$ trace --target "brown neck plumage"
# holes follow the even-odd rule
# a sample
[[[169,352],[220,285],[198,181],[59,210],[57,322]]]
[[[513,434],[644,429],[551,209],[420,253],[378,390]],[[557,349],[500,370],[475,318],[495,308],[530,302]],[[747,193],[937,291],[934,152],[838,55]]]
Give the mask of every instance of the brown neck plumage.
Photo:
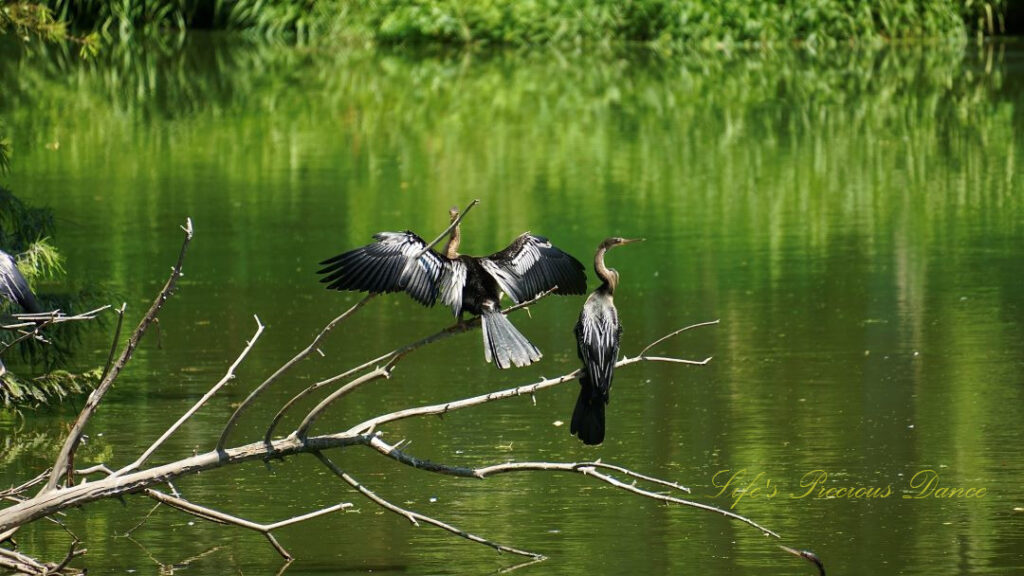
[[[458,225],[451,231],[450,236],[445,248],[445,256],[450,259],[455,259],[459,257],[458,249],[460,244],[460,240],[461,234],[460,229],[460,225]],[[457,217],[457,213],[453,218]]]
[[[618,274],[614,269],[610,269],[605,266],[604,257],[609,247],[603,244],[596,251],[594,263],[595,272],[602,281],[602,286],[598,289],[603,289],[608,293],[613,295],[618,283]]]

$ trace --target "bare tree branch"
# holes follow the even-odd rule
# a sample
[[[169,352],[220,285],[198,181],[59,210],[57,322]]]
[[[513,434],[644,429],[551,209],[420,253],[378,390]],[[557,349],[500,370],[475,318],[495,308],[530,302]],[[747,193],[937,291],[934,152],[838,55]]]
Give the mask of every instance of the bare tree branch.
[[[437,244],[457,226],[458,226],[472,208],[476,206],[481,201],[478,199],[474,199],[459,215],[450,225],[433,240],[425,246],[413,260],[417,259],[425,254]]]
[[[28,556],[12,550],[0,548],[0,567],[5,568],[20,574],[45,574],[47,571],[47,566]]]
[[[286,526],[328,514],[351,507],[351,503],[345,502],[308,513],[269,524],[258,523],[193,503],[183,499],[152,489],[148,489],[143,492],[152,499],[194,516],[219,523],[229,524],[262,533],[279,554],[286,560],[292,560],[293,556],[280,544],[272,534],[273,530]]]
[[[780,535],[741,515],[678,497],[677,492],[689,493],[685,486],[601,461],[581,462],[505,462],[476,467],[462,467],[422,460],[383,440],[375,430],[380,426],[408,418],[445,413],[518,396],[528,395],[579,378],[580,370],[529,384],[438,404],[396,410],[372,417],[341,432],[309,436],[319,418],[342,398],[363,384],[390,376],[398,363],[412,351],[479,326],[479,319],[460,322],[304,389],[278,410],[262,441],[231,447],[226,444],[240,417],[273,382],[317,349],[329,332],[360,309],[375,296],[371,293],[326,325],[307,346],[263,381],[229,417],[213,450],[160,465],[147,463],[155,452],[235,377],[235,371],[248,356],[265,329],[257,316],[256,330],[220,380],[131,463],[115,471],[105,462],[75,472],[73,457],[89,419],[131,357],[147,327],[156,320],[164,302],[174,290],[192,234],[191,220],[186,221],[184,242],[170,278],[130,338],[116,362],[108,362],[108,370],[79,415],[51,471],[0,493],[15,503],[0,510],[0,543],[11,537],[18,528],[41,518],[63,525],[55,516],[94,501],[142,493],[157,503],[129,534],[143,524],[163,504],[207,521],[236,526],[261,533],[288,563],[293,558],[272,533],[277,529],[349,508],[347,501],[272,523],[260,523],[191,502],[177,493],[172,482],[179,477],[259,459],[283,458],[298,454],[312,454],[341,479],[375,504],[416,524],[430,524],[471,541],[538,561],[543,555],[507,546],[469,533],[457,527],[390,502],[341,469],[325,453],[361,445],[403,465],[431,473],[479,480],[510,473],[555,472],[578,474],[649,499],[713,512],[752,526],[777,539]],[[294,432],[285,438],[271,439],[273,430],[287,410],[314,390],[350,378],[306,413]],[[0,548],[0,567],[32,574],[50,574],[55,570],[64,570],[68,563],[82,552],[73,533],[75,542],[60,564],[43,563],[18,552]],[[657,345],[687,330],[718,322],[699,323],[675,331],[646,345],[635,358],[624,357],[615,364],[619,367],[641,362],[663,362],[702,365],[710,361],[646,355]],[[550,294],[554,289],[502,312],[506,314],[526,307]],[[46,481],[46,486],[30,499],[21,494]],[[70,479],[76,472],[84,480],[76,485]],[[62,486],[58,481],[67,471],[70,480]],[[171,494],[156,489],[163,485],[170,487]],[[450,227],[430,245],[434,245],[450,231]],[[462,213],[461,218],[475,205],[475,201]],[[118,314],[123,322],[124,305]],[[116,334],[110,357],[116,349]]]
[[[262,393],[279,377],[315,350],[322,339],[341,322],[352,315],[377,295],[372,293],[363,298],[350,308],[327,324],[307,347],[282,366],[255,389],[249,395],[236,409],[232,414],[225,425],[217,444],[217,451],[223,451],[229,436],[240,417],[256,399]]]
[[[84,554],[88,551],[85,549],[80,549],[77,547],[80,542],[76,537],[71,544],[68,552],[63,560],[56,566],[51,569],[47,570],[47,574],[59,574],[67,567],[68,563],[76,557]]]
[[[716,325],[720,322],[717,319],[716,320],[694,324],[678,329],[652,342],[645,347],[641,351],[637,356],[642,357],[653,347],[683,332],[696,328],[705,326]]]
[[[544,558],[543,555],[503,545],[497,543],[464,531],[456,527],[422,514],[397,506],[382,498],[335,465],[332,461],[320,452],[315,452],[316,456],[333,472],[358,491],[372,501],[384,508],[406,518],[415,526],[419,526],[419,522],[430,524],[438,527],[471,541],[486,545],[499,551],[537,559]]]
[[[257,325],[256,332],[233,363],[229,367],[223,378],[207,391],[205,395],[198,401],[169,428],[164,433],[161,437],[157,440],[135,461],[115,472],[114,477],[138,469],[163,443],[168,438],[176,431],[218,391],[235,377],[235,371],[258,340],[264,329],[264,325],[260,321],[258,316],[253,315]]]
[[[17,330],[35,327],[42,323],[49,324],[57,324],[69,322],[93,320],[100,313],[111,307],[109,304],[89,311],[73,315],[65,315],[59,310],[35,313],[28,313],[14,314],[13,317],[20,321],[14,324],[0,324],[0,330]]]
[[[5,498],[9,496],[18,496],[32,487],[46,480],[49,473],[49,468],[35,477],[19,485],[0,492],[0,498]]]
[[[335,401],[357,387],[367,382],[381,378],[385,378],[389,376],[390,372],[390,365],[389,367],[379,368],[356,379],[337,390],[322,401],[307,414],[296,430],[295,435],[301,439],[305,439],[309,430],[315,422],[318,417]]]
[[[41,323],[36,324],[32,331],[18,330],[20,336],[4,344],[0,349],[0,356],[13,346],[24,340],[31,338],[39,340],[45,343],[49,343],[45,339],[41,337],[40,332],[46,327],[53,323],[53,319],[52,317]]]
[[[622,467],[598,462],[566,463],[540,462],[512,462],[477,468],[454,467],[417,459],[384,442],[380,437],[375,435],[370,440],[369,446],[381,453],[411,467],[432,472],[463,477],[485,478],[496,475],[514,472],[533,471],[555,471],[579,473],[597,478],[615,487],[657,500],[691,507],[713,512],[744,522],[775,538],[781,538],[778,534],[743,516],[719,508],[642,489],[633,484],[626,484],[598,470],[603,469],[612,470],[624,475],[689,493],[689,489],[680,485],[637,473]]]
[[[676,483],[638,473],[623,467],[598,461],[574,463],[526,462],[512,462],[479,468],[457,467],[434,463],[416,458],[400,450],[398,446],[389,445],[378,434],[370,437],[368,445],[382,454],[417,469],[461,477],[469,477],[482,479],[491,476],[505,473],[525,471],[562,471],[575,472],[582,468],[606,469],[617,472],[626,476],[689,494],[690,488]]]
[[[55,489],[61,477],[68,468],[84,432],[85,426],[98,407],[100,402],[130,358],[149,325],[153,322],[165,302],[170,296],[181,273],[184,258],[193,234],[192,221],[188,217],[183,228],[185,235],[177,262],[168,280],[149,310],[135,330],[118,360],[107,375],[90,395],[69,434],[54,465],[44,491],[51,491]]]
[[[126,307],[127,306],[126,302],[123,302],[120,308],[116,310],[118,318],[111,344],[111,347],[108,356],[100,381],[103,381],[109,373],[114,361],[118,343],[123,325]]]

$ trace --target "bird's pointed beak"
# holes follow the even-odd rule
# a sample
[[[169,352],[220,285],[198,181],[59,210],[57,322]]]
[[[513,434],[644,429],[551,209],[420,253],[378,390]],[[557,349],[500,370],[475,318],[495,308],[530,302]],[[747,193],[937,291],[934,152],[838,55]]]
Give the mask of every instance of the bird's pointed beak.
[[[793,555],[797,556],[801,556],[801,552],[798,550],[783,545],[779,545],[779,548]]]
[[[632,243],[641,242],[645,241],[645,238],[634,238],[630,239],[625,239],[620,243],[623,245]]]
[[[780,548],[789,553],[795,556],[802,558],[807,561],[814,564],[818,568],[819,576],[825,576],[825,568],[823,563],[817,555],[808,550],[799,550],[782,545],[779,545]]]

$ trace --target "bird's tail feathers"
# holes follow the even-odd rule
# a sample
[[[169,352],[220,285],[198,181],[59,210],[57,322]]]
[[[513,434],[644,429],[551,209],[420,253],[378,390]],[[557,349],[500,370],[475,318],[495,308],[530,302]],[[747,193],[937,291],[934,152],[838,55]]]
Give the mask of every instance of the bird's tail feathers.
[[[18,303],[28,314],[37,314],[45,311],[43,309],[36,299],[33,293],[29,290],[26,290],[19,294],[18,295]]]
[[[487,362],[494,361],[498,368],[503,369],[513,365],[517,367],[527,366],[539,360],[542,356],[541,352],[498,310],[485,310],[481,317],[485,356]]]
[[[602,443],[605,435],[605,402],[601,394],[596,394],[586,375],[584,373],[580,378],[581,389],[574,410],[570,427],[571,434],[577,435],[582,442],[587,445],[597,445]]]

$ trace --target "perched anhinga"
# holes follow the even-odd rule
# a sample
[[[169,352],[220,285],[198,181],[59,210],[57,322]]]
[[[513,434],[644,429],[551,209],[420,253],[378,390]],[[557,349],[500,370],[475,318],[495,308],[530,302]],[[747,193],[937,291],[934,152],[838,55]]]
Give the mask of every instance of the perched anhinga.
[[[17,303],[27,313],[38,313],[43,311],[31,291],[27,281],[18,268],[13,257],[0,249],[0,298]]]
[[[618,318],[613,298],[619,279],[618,271],[605,267],[604,254],[613,247],[644,240],[613,237],[603,240],[597,250],[594,262],[595,272],[603,283],[587,298],[574,331],[577,341],[578,356],[583,362],[582,373],[579,379],[581,387],[571,420],[570,433],[578,436],[585,445],[596,445],[602,443],[605,435],[605,406],[609,400],[609,392],[617,359],[622,328]]]
[[[466,256],[458,252],[461,239],[460,225],[454,225],[443,253],[426,250],[427,242],[412,232],[382,232],[374,235],[376,242],[323,261],[324,268],[319,271],[329,289],[384,293],[404,291],[424,306],[433,306],[438,297],[460,320],[464,311],[481,317],[485,359],[500,368],[528,365],[540,359],[543,354],[501,314],[500,300],[503,292],[515,303],[520,303],[556,286],[559,294],[583,294],[586,289],[586,278],[583,265],[570,255],[553,246],[546,238],[525,233],[519,236],[505,249],[486,257]],[[459,209],[451,208],[450,214],[452,223],[458,220]]]

